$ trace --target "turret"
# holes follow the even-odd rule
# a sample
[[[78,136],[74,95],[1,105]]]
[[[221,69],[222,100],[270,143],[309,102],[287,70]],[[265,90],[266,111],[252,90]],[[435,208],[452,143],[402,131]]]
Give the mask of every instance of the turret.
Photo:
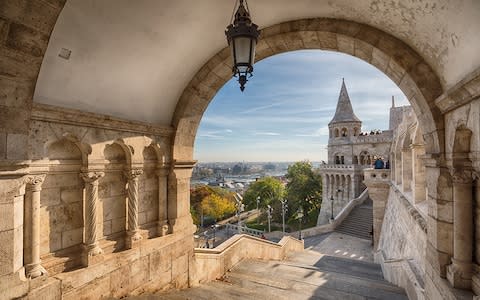
[[[342,80],[342,84],[339,96],[335,114],[333,118],[328,125],[330,130],[330,139],[345,138],[359,135],[361,131],[361,125],[362,123],[358,117],[354,114],[345,83],[343,78]]]

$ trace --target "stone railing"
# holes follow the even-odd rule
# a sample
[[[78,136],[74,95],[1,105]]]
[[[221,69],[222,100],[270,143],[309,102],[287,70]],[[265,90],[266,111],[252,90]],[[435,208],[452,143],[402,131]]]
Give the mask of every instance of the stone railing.
[[[308,228],[301,230],[301,234],[303,238],[317,235],[330,232],[335,230],[343,221],[350,213],[354,207],[363,203],[368,197],[368,191],[366,188],[358,197],[353,199],[349,201],[345,207],[337,214],[332,222],[328,224]],[[266,234],[265,235],[269,238],[280,238],[284,235],[281,231],[276,231]],[[300,231],[285,233],[286,236],[299,237],[300,235]]]
[[[245,226],[240,226],[232,224],[226,224],[225,227],[227,231],[227,234],[232,233],[242,233],[254,236],[260,236],[265,233],[263,232],[265,231],[249,228]]]
[[[365,168],[367,166],[364,166],[356,164],[322,164],[317,167],[321,170],[328,170],[332,169],[337,170],[341,169],[350,170],[361,170]]]
[[[242,260],[247,259],[278,260],[282,260],[290,253],[299,251],[303,251],[304,247],[303,241],[287,236],[283,237],[278,243],[276,243],[248,235],[243,234],[239,234],[232,237],[217,247],[212,249],[195,248],[194,253],[194,267],[196,268],[191,282],[194,285],[214,280],[221,277],[230,269]]]

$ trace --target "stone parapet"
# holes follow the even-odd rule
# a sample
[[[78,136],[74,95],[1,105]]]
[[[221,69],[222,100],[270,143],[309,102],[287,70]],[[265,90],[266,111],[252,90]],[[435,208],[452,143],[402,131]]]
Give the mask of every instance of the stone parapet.
[[[248,235],[241,235],[237,234],[214,249],[208,249],[196,248],[194,252],[194,261],[195,271],[191,279],[191,284],[194,285],[214,280],[221,277],[230,269],[242,260],[247,259],[278,260],[282,260],[290,253],[304,250],[304,242],[288,236],[283,237],[278,243],[276,243]]]

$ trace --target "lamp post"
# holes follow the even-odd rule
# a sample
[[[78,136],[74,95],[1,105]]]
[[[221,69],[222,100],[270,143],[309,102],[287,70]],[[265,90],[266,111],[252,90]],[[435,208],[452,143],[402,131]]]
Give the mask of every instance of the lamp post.
[[[261,199],[260,196],[257,196],[256,200],[257,208],[256,206],[257,210],[258,212],[260,200]]]
[[[267,205],[267,211],[268,227],[268,232],[271,232],[271,221],[273,209],[271,206],[272,205]]]
[[[236,206],[237,214],[236,212],[238,223],[238,232],[241,233],[241,224],[240,213],[243,212],[245,207],[243,203],[238,199],[236,199]]]
[[[287,200],[285,199],[281,200],[280,199],[282,206],[282,226],[283,234],[285,234],[285,215],[288,210],[288,207]]]
[[[302,207],[300,207],[297,212],[297,218],[299,221],[299,240],[301,240],[302,239],[301,226],[304,215],[304,212]]]
[[[213,237],[212,248],[215,248],[216,234],[216,230],[218,226],[217,224],[213,224],[215,225],[211,225],[211,227],[213,231]]]
[[[331,203],[331,213],[330,222],[333,222],[334,219],[333,210],[334,199],[332,194],[330,199]]]
[[[238,77],[238,81],[240,84],[240,88],[243,93],[247,79],[247,75],[252,76],[255,53],[255,49],[258,37],[260,33],[257,25],[253,23],[251,19],[247,1],[245,0],[240,0],[239,6],[230,23],[226,29],[225,34],[232,53],[233,63],[232,71],[234,77]]]

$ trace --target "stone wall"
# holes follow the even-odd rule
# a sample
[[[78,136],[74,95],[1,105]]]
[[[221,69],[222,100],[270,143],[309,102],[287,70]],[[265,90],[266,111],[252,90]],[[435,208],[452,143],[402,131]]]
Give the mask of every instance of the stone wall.
[[[145,290],[156,290],[171,287],[188,287],[193,251],[193,224],[189,220],[189,203],[184,203],[188,198],[177,199],[177,185],[168,184],[169,177],[188,182],[192,163],[183,163],[180,173],[171,162],[170,145],[172,130],[167,127],[160,127],[83,112],[36,104],[33,109],[27,151],[32,160],[25,166],[26,176],[17,182],[18,208],[12,216],[20,225],[17,235],[15,269],[0,277],[1,298],[17,298],[38,299],[44,297],[51,299],[96,299],[103,296],[121,297]],[[182,220],[182,226],[172,227],[178,220]]]
[[[386,279],[391,282],[406,289],[410,299],[423,299],[425,269],[427,233],[426,230],[426,222],[416,209],[402,194],[398,189],[391,187],[388,193],[388,199],[386,205],[380,237],[375,255],[376,262],[381,264]]]

